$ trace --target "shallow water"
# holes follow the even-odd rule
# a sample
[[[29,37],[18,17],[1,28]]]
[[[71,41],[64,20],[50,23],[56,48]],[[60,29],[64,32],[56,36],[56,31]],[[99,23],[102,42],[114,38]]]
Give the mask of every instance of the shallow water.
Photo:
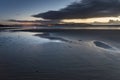
[[[0,80],[120,80],[119,73],[120,75],[120,53],[116,52],[112,52],[104,50],[98,48],[88,43],[90,42],[80,40],[80,41],[71,40],[67,41],[60,38],[56,38],[52,39],[44,36],[45,37],[35,36],[35,35],[39,34],[43,35],[45,33],[39,32],[41,33],[21,32],[0,32]],[[104,47],[103,43],[101,47]]]

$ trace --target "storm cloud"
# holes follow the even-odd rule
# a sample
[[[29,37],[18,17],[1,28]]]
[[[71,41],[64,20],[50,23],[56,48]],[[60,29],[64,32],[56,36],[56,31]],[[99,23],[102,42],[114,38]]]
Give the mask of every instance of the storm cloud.
[[[34,17],[48,19],[53,19],[51,20],[56,19],[83,19],[90,18],[105,17],[115,17],[120,16],[120,0],[81,0],[77,2],[74,2],[66,7],[57,11],[49,11],[44,13],[36,14],[38,15],[33,15]]]

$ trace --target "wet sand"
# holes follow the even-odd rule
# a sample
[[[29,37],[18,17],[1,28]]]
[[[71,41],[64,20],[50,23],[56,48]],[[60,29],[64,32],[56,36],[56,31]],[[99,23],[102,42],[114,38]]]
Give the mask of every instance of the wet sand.
[[[42,32],[36,31],[29,32],[29,31],[25,32],[21,31],[11,32],[0,32],[0,80],[120,80],[120,75],[119,77],[120,71],[120,40],[119,35],[120,31],[114,30],[78,30],[80,31],[76,30],[69,31],[56,32],[52,31],[48,32],[46,31]]]

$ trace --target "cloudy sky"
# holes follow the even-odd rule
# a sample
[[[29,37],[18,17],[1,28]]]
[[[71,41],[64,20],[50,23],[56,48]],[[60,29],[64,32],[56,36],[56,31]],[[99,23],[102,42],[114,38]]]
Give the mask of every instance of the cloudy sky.
[[[37,18],[31,17],[31,15],[32,15],[48,11],[49,10],[57,10],[61,8],[63,8],[67,5],[68,5],[75,0],[0,0],[0,22],[5,22],[5,21],[10,19],[29,20],[33,20]]]
[[[111,19],[116,20],[120,20],[119,18],[120,14],[120,0],[0,0],[0,22],[3,23],[3,22],[5,23],[9,22],[7,20],[13,21],[16,22],[30,21],[37,20],[37,22],[42,19],[45,20],[52,20],[50,21],[60,20],[66,22],[92,22],[96,21],[105,22],[109,21]]]

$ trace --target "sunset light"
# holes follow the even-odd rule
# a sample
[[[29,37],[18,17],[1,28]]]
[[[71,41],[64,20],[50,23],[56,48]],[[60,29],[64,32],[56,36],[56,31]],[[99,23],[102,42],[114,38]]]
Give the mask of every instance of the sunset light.
[[[96,18],[84,19],[67,19],[61,20],[64,22],[71,23],[75,22],[73,23],[88,23],[99,22],[106,23],[110,21],[108,20],[120,20],[120,18],[118,17],[103,17],[101,18]]]

